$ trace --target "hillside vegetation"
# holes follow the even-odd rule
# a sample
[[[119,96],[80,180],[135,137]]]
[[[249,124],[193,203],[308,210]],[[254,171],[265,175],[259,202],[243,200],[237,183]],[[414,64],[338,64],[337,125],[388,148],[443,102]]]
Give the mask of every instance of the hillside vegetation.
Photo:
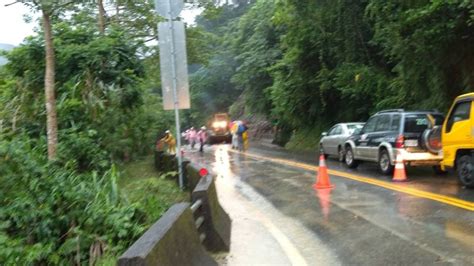
[[[141,163],[143,156],[152,153],[156,138],[173,124],[173,113],[163,111],[161,103],[157,52],[156,47],[146,45],[149,38],[156,39],[155,23],[160,19],[153,12],[153,4],[146,1],[116,2],[118,13],[111,12],[98,17],[101,0],[78,4],[74,1],[63,3],[52,1],[20,1],[32,9],[45,14],[39,22],[38,35],[27,37],[24,42],[6,54],[8,61],[0,70],[0,265],[95,265],[105,257],[111,262],[127,248],[173,203],[186,198],[174,182],[158,179],[159,173],[151,174],[152,160]],[[55,124],[57,131],[57,143],[52,142],[50,124]],[[51,38],[45,38],[45,17],[49,18]],[[53,93],[48,95],[45,88],[52,85]],[[52,144],[56,144],[55,153],[49,152]],[[49,54],[46,43],[52,48],[53,56]],[[53,106],[57,115],[51,116]],[[197,61],[191,55],[190,62]],[[141,165],[134,168],[130,165]]]
[[[236,115],[244,109],[246,115],[260,113],[266,115],[268,119],[285,130],[300,132],[320,132],[335,122],[352,121],[364,121],[376,111],[388,108],[435,109],[446,112],[453,98],[462,93],[474,91],[474,52],[472,45],[474,38],[474,2],[467,0],[450,1],[432,0],[402,1],[390,0],[344,1],[304,0],[255,0],[239,6],[209,6],[198,21],[198,26],[204,29],[216,39],[216,46],[208,64],[195,73],[192,79],[195,99],[205,101],[211,95],[216,98],[205,109],[209,112],[219,109],[225,109],[240,97],[246,99],[236,108],[230,108]]]

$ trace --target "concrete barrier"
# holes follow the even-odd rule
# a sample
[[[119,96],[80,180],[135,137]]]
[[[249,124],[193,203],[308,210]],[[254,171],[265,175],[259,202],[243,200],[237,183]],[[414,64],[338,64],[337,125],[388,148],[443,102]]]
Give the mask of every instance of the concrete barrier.
[[[177,171],[177,165],[176,160],[174,155],[170,155],[163,151],[155,151],[155,169],[161,172],[176,171]]]
[[[166,153],[163,151],[155,151],[154,165],[156,170],[163,173],[174,171],[178,172],[178,167],[177,169],[178,161],[175,155],[171,155]],[[184,187],[189,188],[187,180],[188,175],[187,171],[188,167],[186,166],[191,162],[184,159],[182,163],[183,167]],[[178,173],[177,175],[168,176],[168,178],[176,180],[177,184],[179,185]],[[194,186],[190,187],[191,189],[195,187],[195,183]]]
[[[231,221],[229,217],[219,204],[213,177],[209,175],[201,178],[199,174],[200,165],[185,163],[185,179],[188,188],[192,189],[191,199],[195,206],[191,209],[189,203],[179,203],[174,205],[121,256],[118,261],[118,266],[133,265],[201,265],[218,265],[204,249],[201,243],[211,252],[220,251],[229,251],[230,247]],[[158,154],[160,162],[164,158],[163,154]],[[167,157],[163,166],[169,165]]]
[[[194,163],[191,162],[186,165],[186,181],[187,186],[192,192],[199,182],[201,178],[200,174],[199,176],[199,171],[201,168],[200,166]]]
[[[218,265],[206,252],[202,247],[192,214],[189,203],[179,203],[174,205],[121,256],[118,261],[118,266],[132,266],[159,265],[168,266],[181,265],[185,266],[190,265]]]
[[[203,243],[207,250],[212,251],[229,251],[230,247],[231,227],[231,220],[226,212],[222,208],[219,203],[213,178],[210,174],[200,179],[193,191],[191,197],[193,202],[201,199],[202,203],[200,212],[195,212],[195,219],[199,216],[203,216],[205,221],[200,229],[205,233],[206,237]],[[192,171],[188,171],[189,174]]]

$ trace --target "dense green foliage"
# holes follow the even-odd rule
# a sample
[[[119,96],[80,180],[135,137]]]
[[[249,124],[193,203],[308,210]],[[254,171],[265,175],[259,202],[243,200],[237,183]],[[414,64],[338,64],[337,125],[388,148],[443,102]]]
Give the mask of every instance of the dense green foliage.
[[[82,261],[96,261],[103,252],[113,253],[123,250],[130,242],[130,238],[136,238],[144,229],[140,222],[146,218],[136,206],[125,201],[120,196],[116,182],[118,175],[114,167],[100,175],[96,172],[86,173],[78,173],[72,169],[73,165],[63,166],[48,163],[44,155],[46,151],[44,143],[33,141],[25,136],[11,141],[0,141],[0,162],[3,166],[0,171],[0,188],[2,192],[0,218],[0,257],[3,262],[10,265],[23,265],[42,262],[49,264],[71,264]]]
[[[199,24],[189,30],[187,35],[188,55],[197,54],[202,54],[200,61],[191,62],[190,69],[191,110],[185,112],[185,125],[198,127],[206,124],[208,119],[213,113],[220,112],[225,112],[229,107],[241,93],[231,82],[231,78],[234,72],[236,64],[232,53],[228,53],[225,48],[224,30],[243,12],[241,8],[236,10],[227,6],[222,9],[206,2],[207,8],[202,16],[197,18]],[[199,44],[194,49],[190,49],[190,40],[194,44]],[[197,34],[199,34],[199,42],[193,41]]]
[[[113,258],[125,250],[154,221],[174,202],[182,198],[173,195],[181,195],[174,185],[148,179],[134,185],[133,189],[126,187],[121,192],[120,185],[123,179],[130,178],[130,173],[122,175],[115,166],[152,152],[157,135],[169,128],[173,123],[173,114],[162,110],[157,67],[157,50],[145,45],[146,39],[156,37],[155,25],[157,18],[152,11],[153,5],[144,0],[118,15],[109,17],[109,23],[104,34],[98,31],[93,5],[68,6],[70,14],[66,17],[58,15],[53,16],[53,28],[56,59],[56,100],[58,115],[59,141],[57,159],[51,162],[47,160],[45,99],[44,92],[45,52],[43,34],[28,38],[19,46],[6,55],[10,62],[0,69],[0,196],[0,261],[7,265],[55,265],[95,263],[103,257]],[[126,21],[132,15],[143,16],[144,20]],[[190,61],[200,61],[196,56],[191,56]]]
[[[243,13],[230,6],[213,7],[208,10],[212,15],[199,20],[198,26],[204,26],[208,31],[221,37],[221,42],[215,52],[216,58],[222,58],[222,53],[233,60],[227,65],[234,71],[216,72],[206,65],[207,77],[201,83],[214,79],[214,75],[227,78],[234,86],[227,86],[229,92],[242,91],[239,102],[230,109],[237,115],[242,115],[242,108],[246,115],[263,114],[286,129],[295,129],[299,132],[319,131],[336,122],[365,120],[370,114],[385,108],[430,109],[435,108],[445,112],[454,97],[465,92],[474,91],[474,54],[471,48],[474,36],[474,4],[467,0],[448,1],[428,0],[409,1],[381,0],[353,1],[295,0],[257,0],[246,6]],[[232,23],[223,23],[227,17],[232,17]],[[237,12],[238,17],[228,16],[229,12]]]
[[[169,177],[176,175],[176,172],[162,173],[158,173],[154,167],[154,156],[147,156],[141,160],[128,163],[122,167],[122,177],[118,183],[125,197],[130,201],[138,204],[141,209],[147,214],[145,225],[152,225],[173,203],[181,201],[188,201],[189,194],[182,191],[176,186],[176,180]],[[149,197],[150,193],[155,197]]]

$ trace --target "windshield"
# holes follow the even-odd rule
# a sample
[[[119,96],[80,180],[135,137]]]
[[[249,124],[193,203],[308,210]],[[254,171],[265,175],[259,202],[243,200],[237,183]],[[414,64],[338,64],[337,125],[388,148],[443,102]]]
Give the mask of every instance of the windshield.
[[[430,127],[430,119],[429,119],[427,114],[411,114],[406,116],[405,117],[405,124],[404,131],[407,133],[421,133],[429,127]],[[442,115],[431,115],[434,119],[435,126],[436,125],[442,125],[444,118]]]
[[[216,114],[215,116],[215,120],[219,120],[220,121],[225,120],[229,119],[228,118],[227,114]]]

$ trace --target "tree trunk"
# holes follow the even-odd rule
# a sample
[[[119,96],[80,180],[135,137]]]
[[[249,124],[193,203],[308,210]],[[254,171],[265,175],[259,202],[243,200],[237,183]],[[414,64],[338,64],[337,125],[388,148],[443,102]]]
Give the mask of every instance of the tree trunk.
[[[116,0],[115,3],[116,11],[115,18],[115,22],[118,23],[119,21],[120,5],[120,4],[119,0]]]
[[[103,35],[105,32],[105,11],[103,3],[103,0],[98,0],[99,17],[98,20],[99,28],[99,32]]]
[[[52,29],[50,18],[50,14],[47,10],[43,9],[42,12],[45,43],[45,58],[46,62],[45,75],[45,102],[47,114],[47,130],[48,152],[48,159],[52,160],[56,158],[57,145],[58,141],[58,133],[57,118],[55,96],[55,58],[53,42]]]

